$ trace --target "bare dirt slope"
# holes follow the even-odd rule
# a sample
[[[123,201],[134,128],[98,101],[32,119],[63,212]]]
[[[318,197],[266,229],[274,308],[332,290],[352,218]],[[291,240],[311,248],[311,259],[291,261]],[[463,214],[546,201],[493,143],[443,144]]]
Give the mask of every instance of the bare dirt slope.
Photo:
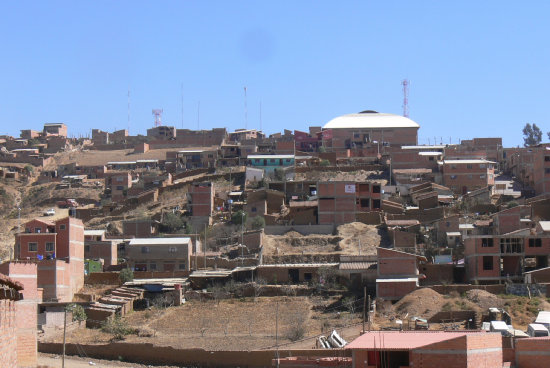
[[[352,314],[332,308],[321,310],[313,306],[325,305],[328,300],[317,297],[259,297],[256,301],[252,298],[222,300],[218,303],[212,300],[203,302],[192,300],[181,306],[164,309],[153,308],[146,311],[135,311],[124,318],[131,326],[140,330],[140,335],[128,335],[125,341],[132,342],[151,343],[162,346],[172,346],[178,348],[201,348],[209,350],[253,350],[273,347],[276,343],[276,313],[278,309],[278,340],[281,345],[292,343],[289,337],[298,327],[303,329],[303,337],[308,339],[300,344],[310,348],[315,346],[315,337],[322,333],[327,334],[333,329],[344,332],[344,337],[350,341],[358,336],[360,328],[347,328],[348,324],[359,326],[361,313]],[[92,343],[106,343],[113,337],[97,329],[81,328],[68,333],[67,342]],[[48,337],[48,341],[62,342],[62,334]]]
[[[326,254],[330,253],[349,254],[359,254],[359,247],[362,255],[376,254],[376,248],[385,242],[384,238],[377,227],[356,222],[348,224],[342,225],[337,228],[337,235],[322,235],[314,234],[305,236],[295,231],[290,231],[283,235],[266,235],[264,238],[264,255],[281,255],[304,254]]]

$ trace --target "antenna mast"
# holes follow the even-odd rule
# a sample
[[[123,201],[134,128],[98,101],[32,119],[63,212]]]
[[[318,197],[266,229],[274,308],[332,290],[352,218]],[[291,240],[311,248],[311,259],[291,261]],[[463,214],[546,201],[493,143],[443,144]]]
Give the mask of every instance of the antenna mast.
[[[152,110],[152,114],[154,117],[154,126],[157,127],[162,125],[161,119],[162,117],[163,109],[154,109]]]
[[[130,134],[130,89],[128,89],[128,104],[127,108],[128,122],[128,134]]]
[[[244,99],[245,117],[245,129],[247,129],[247,111],[247,88],[245,85],[244,90]]]
[[[408,98],[409,90],[409,86],[410,82],[406,79],[405,78],[402,82],[403,90],[403,116],[408,118],[409,116]]]

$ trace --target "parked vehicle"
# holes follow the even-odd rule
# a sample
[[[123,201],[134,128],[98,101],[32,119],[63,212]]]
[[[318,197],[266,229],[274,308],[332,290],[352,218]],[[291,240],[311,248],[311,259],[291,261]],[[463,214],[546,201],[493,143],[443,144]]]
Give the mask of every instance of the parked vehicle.
[[[54,216],[55,214],[55,210],[54,208],[50,208],[43,212],[43,215],[46,216]]]

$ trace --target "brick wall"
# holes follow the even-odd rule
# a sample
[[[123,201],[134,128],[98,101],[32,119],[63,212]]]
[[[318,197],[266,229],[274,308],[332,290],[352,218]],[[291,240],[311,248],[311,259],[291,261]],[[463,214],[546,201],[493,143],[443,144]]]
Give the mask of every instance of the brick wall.
[[[15,301],[8,299],[0,299],[0,338],[2,342],[0,345],[0,361],[2,362],[2,366],[6,368],[17,368],[17,349],[16,326],[16,310]]]

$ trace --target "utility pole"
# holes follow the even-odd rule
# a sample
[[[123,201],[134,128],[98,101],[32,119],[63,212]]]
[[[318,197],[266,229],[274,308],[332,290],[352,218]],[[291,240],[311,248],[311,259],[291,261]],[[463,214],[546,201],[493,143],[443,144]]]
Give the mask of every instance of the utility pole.
[[[363,307],[363,318],[362,329],[362,333],[365,333],[365,329],[366,315],[367,302],[366,295],[366,287],[364,287]]]
[[[206,270],[207,267],[206,262],[206,256],[207,238],[207,224],[205,224],[204,237],[204,248],[203,252],[204,256],[204,269]]]
[[[279,355],[278,336],[278,302],[277,300],[276,307],[276,337],[276,360],[277,362],[276,367],[279,368]]]
[[[368,299],[367,303],[368,309],[367,313],[368,325],[368,329],[370,333],[371,324],[370,317],[370,315],[368,313],[370,312],[371,304],[371,298],[369,294],[367,298]]]
[[[66,333],[67,315],[67,311],[65,307],[64,312],[64,320],[63,339],[63,344],[62,363],[62,368],[65,368],[65,363],[66,345]]]
[[[245,215],[244,211],[242,212],[241,213],[241,266],[244,266],[244,219]]]

